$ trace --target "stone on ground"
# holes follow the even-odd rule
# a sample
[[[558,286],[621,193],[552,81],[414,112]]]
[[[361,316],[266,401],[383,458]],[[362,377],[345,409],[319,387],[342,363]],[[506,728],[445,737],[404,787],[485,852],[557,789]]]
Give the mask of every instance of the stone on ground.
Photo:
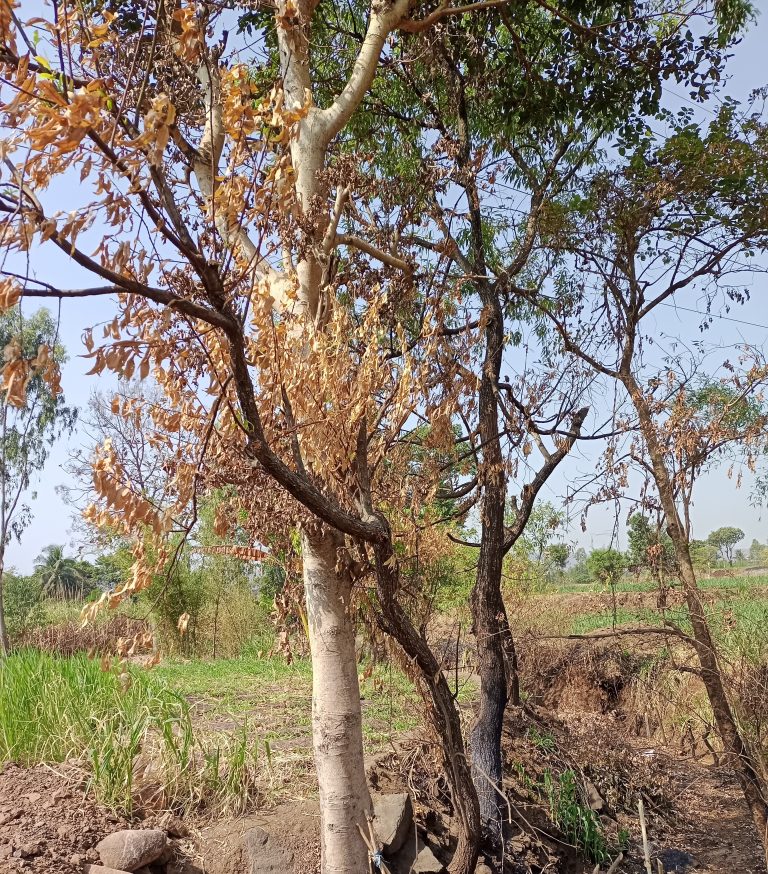
[[[413,834],[413,810],[411,800],[408,792],[380,795],[373,798],[374,819],[373,824],[375,834],[382,844],[385,855],[391,855],[400,850],[409,834]]]
[[[407,840],[399,852],[391,857],[395,874],[440,874],[445,870],[443,865],[435,856],[432,851],[421,839]]]
[[[149,865],[162,856],[166,848],[166,836],[163,831],[155,829],[137,830],[122,830],[109,835],[96,845],[96,849],[102,863],[105,867],[130,872],[136,872],[139,868]]]
[[[84,869],[84,874],[131,874],[131,872],[127,872],[123,870],[116,869],[94,864],[87,864]]]

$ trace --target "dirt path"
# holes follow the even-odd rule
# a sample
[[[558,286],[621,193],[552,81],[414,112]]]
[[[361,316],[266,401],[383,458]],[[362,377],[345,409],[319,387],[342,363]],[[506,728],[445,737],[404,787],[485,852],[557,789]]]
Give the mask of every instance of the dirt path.
[[[696,872],[757,874],[766,872],[766,863],[750,815],[739,786],[733,774],[725,768],[701,764],[689,759],[683,759],[661,751],[658,755],[663,760],[675,788],[674,806],[677,816],[661,840],[658,854],[668,872]]]

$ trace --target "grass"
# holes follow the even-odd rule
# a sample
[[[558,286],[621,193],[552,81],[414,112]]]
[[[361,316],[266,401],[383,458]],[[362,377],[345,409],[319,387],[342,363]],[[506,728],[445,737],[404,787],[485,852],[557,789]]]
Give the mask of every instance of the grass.
[[[721,577],[704,577],[700,575],[697,579],[700,589],[733,589],[743,591],[747,591],[768,586],[768,575]],[[548,594],[602,594],[608,591],[607,587],[597,582],[584,583],[559,582],[550,584],[544,591]],[[654,591],[657,587],[656,583],[649,579],[640,580],[624,579],[615,585],[616,592],[639,592]]]
[[[30,764],[76,760],[87,770],[95,796],[112,808],[131,811],[138,797],[142,803],[181,810],[203,804],[223,810],[242,809],[257,791],[257,777],[260,766],[258,748],[244,731],[222,738],[195,733],[187,701],[152,675],[138,670],[120,673],[102,670],[100,663],[81,654],[64,658],[28,649],[12,654],[0,667],[0,760]]]

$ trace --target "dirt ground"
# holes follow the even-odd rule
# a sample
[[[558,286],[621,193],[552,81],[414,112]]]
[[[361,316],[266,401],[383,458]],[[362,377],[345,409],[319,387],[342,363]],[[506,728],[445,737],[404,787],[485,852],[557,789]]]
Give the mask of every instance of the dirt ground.
[[[657,643],[642,639],[586,648],[585,642],[525,648],[523,684],[529,694],[525,708],[509,708],[503,744],[507,766],[504,786],[512,819],[505,841],[512,864],[505,864],[504,873],[585,874],[595,867],[579,858],[552,820],[541,788],[544,775],[569,769],[593,785],[602,803],[598,809],[609,844],[628,842],[626,858],[619,870],[631,874],[644,872],[636,798],[645,798],[652,857],[661,860],[668,874],[764,873],[766,865],[745,804],[732,772],[694,744],[688,748],[647,725],[637,726],[636,700],[627,695],[635,666],[652,653]],[[86,863],[98,861],[95,845],[107,835],[124,827],[155,827],[161,814],[130,823],[89,799],[84,771],[72,764],[26,768],[10,764],[0,768],[0,874],[82,874]],[[293,854],[295,874],[315,874],[319,867],[319,811],[308,776],[274,798],[271,805],[247,815],[214,821],[201,815],[188,817],[189,839],[175,842],[176,855],[166,874],[246,874],[240,847],[243,833],[260,826]],[[418,821],[439,858],[449,860],[453,842],[447,788],[440,771],[437,754],[420,729],[398,730],[387,753],[379,743],[368,761],[369,782],[374,792],[410,791]],[[459,700],[466,727],[474,716],[472,694]]]
[[[652,856],[662,859],[667,872],[714,874],[736,871],[751,874],[765,871],[765,864],[747,811],[734,778],[725,768],[703,764],[664,749],[639,747],[626,754],[651,761],[651,770],[664,787],[664,807],[656,811],[652,793],[647,804]],[[94,847],[105,835],[125,827],[153,827],[158,818],[131,823],[93,803],[85,794],[81,771],[68,766],[26,768],[7,764],[0,772],[0,873],[26,872],[38,874],[79,874],[88,862],[98,861]],[[181,874],[231,874],[238,865],[237,848],[243,832],[256,826],[263,827],[295,855],[295,874],[312,874],[319,869],[318,802],[304,800],[221,822],[189,821],[192,838],[185,843],[172,870]],[[543,870],[545,858],[559,860],[548,870],[591,871],[593,866],[579,863],[544,818],[541,807],[510,790],[518,834],[510,845],[520,853],[520,870]],[[378,788],[388,792],[408,784],[401,771],[408,768],[418,816],[435,834],[441,830],[431,820],[425,804],[435,787],[425,787],[416,774],[413,746],[377,764],[371,777]],[[596,737],[588,721],[556,732],[561,744],[566,732],[574,744],[569,753],[575,761]],[[517,741],[508,737],[506,752],[534,769],[521,734]],[[633,843],[621,871],[642,872],[642,858],[638,842]],[[637,817],[620,810],[613,824],[637,833]]]

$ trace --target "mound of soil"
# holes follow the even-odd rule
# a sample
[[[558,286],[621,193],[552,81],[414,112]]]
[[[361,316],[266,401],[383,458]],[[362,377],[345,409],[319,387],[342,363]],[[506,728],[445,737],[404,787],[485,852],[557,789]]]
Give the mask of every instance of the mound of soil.
[[[82,789],[80,773],[66,766],[26,768],[7,763],[0,771],[0,872],[39,872],[69,874],[80,874],[85,862],[99,862],[94,846],[107,834],[130,826],[126,820],[110,813],[87,798]]]

